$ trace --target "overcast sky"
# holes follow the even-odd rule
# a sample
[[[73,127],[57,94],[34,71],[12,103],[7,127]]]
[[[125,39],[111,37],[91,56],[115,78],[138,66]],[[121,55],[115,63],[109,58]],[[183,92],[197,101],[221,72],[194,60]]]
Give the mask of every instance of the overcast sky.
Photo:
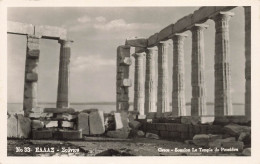
[[[198,7],[157,7],[101,8],[85,8],[81,7],[75,8],[33,8],[8,8],[8,20],[39,25],[44,25],[59,26],[67,29],[69,38],[73,40],[71,60],[70,87],[70,92],[71,102],[83,102],[116,101],[116,52],[117,46],[124,44],[126,37],[141,36],[148,37],[170,24],[198,9]],[[233,102],[244,102],[245,79],[244,76],[244,13],[243,8],[240,7],[233,10],[235,15],[230,21],[230,51],[232,82],[232,96]],[[59,52],[59,45],[57,41],[47,40],[42,39],[40,43],[39,82],[38,80],[38,98],[40,102],[56,102],[58,78]],[[8,102],[23,102],[23,96],[24,74],[26,47],[26,36],[8,35]],[[214,22],[210,20],[206,22],[209,26],[205,33],[205,50],[206,66],[205,73],[207,92],[207,101],[214,102],[214,47],[215,31]],[[191,93],[191,33],[187,31],[188,36],[185,42],[185,85],[186,101],[190,103]],[[172,71],[172,48],[170,45],[169,50],[169,96],[171,101]],[[130,89],[130,101],[133,101],[133,86]],[[133,80],[133,72],[134,64],[131,67],[131,77]]]

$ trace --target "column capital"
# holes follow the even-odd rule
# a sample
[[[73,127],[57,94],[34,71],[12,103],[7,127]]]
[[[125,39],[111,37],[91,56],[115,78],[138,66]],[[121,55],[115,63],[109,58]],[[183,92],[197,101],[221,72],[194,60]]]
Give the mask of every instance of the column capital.
[[[74,42],[73,40],[65,40],[59,39],[58,42],[59,43],[65,47],[70,47],[70,44]]]
[[[172,36],[172,40],[179,39],[183,39],[189,36],[185,33],[176,33]]]
[[[194,24],[194,25],[190,27],[191,32],[192,31],[203,30],[208,28],[210,26],[206,24]]]
[[[40,39],[41,37],[42,36],[34,35],[29,35],[28,33],[27,38],[29,38]]]
[[[156,46],[158,47],[159,46],[167,46],[171,45],[171,42],[167,41],[161,41],[159,42],[158,42]]]
[[[233,12],[219,12],[219,13],[212,17],[212,18],[215,22],[220,21],[228,21],[231,17],[235,15]]]
[[[143,57],[147,54],[144,52],[137,52],[131,55],[136,58]]]
[[[147,53],[149,53],[153,52],[158,51],[158,47],[156,46],[152,47],[147,47],[145,51]]]

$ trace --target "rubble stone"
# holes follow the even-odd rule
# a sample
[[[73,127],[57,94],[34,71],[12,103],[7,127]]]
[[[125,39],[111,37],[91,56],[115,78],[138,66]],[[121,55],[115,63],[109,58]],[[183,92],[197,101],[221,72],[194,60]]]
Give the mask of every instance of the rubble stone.
[[[53,131],[49,129],[45,129],[43,130],[32,130],[32,139],[52,139],[53,137]]]
[[[76,115],[74,115],[66,113],[60,113],[62,114],[57,114],[56,118],[58,119],[65,120],[69,121],[72,120],[76,118]]]
[[[223,148],[228,148],[226,149],[230,148],[239,149],[237,150],[242,151],[244,146],[244,143],[239,141],[231,141],[229,142],[223,142],[222,145]]]
[[[124,130],[120,129],[118,130],[113,131],[109,131],[105,134],[109,137],[114,138],[125,138],[123,139],[128,138],[129,132],[129,131]]]
[[[129,127],[133,129],[139,129],[141,125],[142,124],[138,121],[132,120],[134,121],[129,121]]]
[[[32,120],[32,124],[31,125],[32,129],[40,129],[44,127],[44,122],[39,120]]]
[[[224,132],[232,136],[239,137],[239,136],[242,132],[247,133],[251,133],[251,128],[247,126],[243,126],[235,124],[231,124],[227,125],[223,128]]]
[[[45,127],[48,128],[54,127],[58,127],[58,121],[44,121]]]
[[[236,141],[235,137],[228,137],[230,138],[221,139],[217,139],[213,141],[209,142],[208,146],[209,144],[209,147],[213,148],[217,148],[215,147],[220,148],[221,148],[222,144],[222,143],[227,142]]]
[[[78,113],[78,118],[77,122],[78,130],[81,130],[83,135],[88,135],[90,134],[89,121],[89,114],[85,113],[80,113],[79,115]]]
[[[17,117],[17,137],[20,138],[29,138],[31,131],[31,121],[28,117],[24,117],[22,114],[18,114]]]
[[[75,110],[72,108],[44,108],[44,112],[47,113],[75,113]]]
[[[114,118],[115,122],[115,127],[116,129],[120,129],[124,127],[123,126],[121,115],[120,113],[114,113],[114,116],[115,120]]]
[[[147,137],[145,138],[158,139],[159,139],[159,136],[156,134],[151,133],[147,132],[145,136]]]
[[[103,111],[99,111],[95,112],[91,112],[89,115],[89,119],[90,133],[91,135],[102,134],[105,132],[104,119]]]
[[[15,115],[9,115],[8,119],[7,120],[7,137],[10,138],[16,138],[17,136],[17,129],[18,131],[17,127],[18,129],[17,124],[17,119]]]
[[[208,146],[209,142],[213,141],[217,139],[221,139],[223,137],[220,135],[204,134],[198,134],[193,137],[193,142],[195,145],[202,146]]]
[[[242,154],[246,156],[251,156],[251,148],[247,148],[243,150]]]
[[[69,128],[73,128],[74,126],[74,122],[65,121],[61,121],[61,126],[64,127]]]

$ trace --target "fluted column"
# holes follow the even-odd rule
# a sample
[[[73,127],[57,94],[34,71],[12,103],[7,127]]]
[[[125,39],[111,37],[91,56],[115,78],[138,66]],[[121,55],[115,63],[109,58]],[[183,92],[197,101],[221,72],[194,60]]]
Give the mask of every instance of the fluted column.
[[[155,55],[157,54],[157,50],[154,46],[153,48],[147,48],[146,53],[146,66],[145,83],[145,113],[146,115],[151,112],[156,112],[156,104],[155,93],[156,89],[155,82]]]
[[[134,83],[134,111],[140,112],[139,113],[139,118],[144,116],[145,115],[144,110],[144,95],[145,97],[144,88],[144,61],[145,53],[143,52],[137,52],[133,55],[135,58],[135,73],[134,78],[135,76]]]
[[[229,21],[233,13],[229,12],[220,12],[219,14],[214,17],[216,33],[215,40],[215,115],[217,116],[232,115],[233,113],[232,108],[231,95],[230,91],[231,87],[231,82],[230,65],[229,60],[230,62],[229,51]]]
[[[57,102],[56,106],[58,107],[56,108],[68,108],[70,104],[69,99],[69,79],[70,65],[69,67],[70,61],[70,57],[71,53],[70,44],[72,41],[66,40],[59,40],[60,45],[60,59],[59,68],[58,85]]]
[[[39,46],[39,37],[28,35],[27,38],[26,60],[25,65],[25,71],[24,90],[24,96],[23,105],[24,115],[27,116],[29,116],[28,115],[32,109],[32,108],[37,107],[37,92],[38,72],[38,67],[40,51]]]
[[[172,39],[173,41],[173,74],[172,85],[173,83],[172,92],[172,110],[173,116],[186,116],[186,111],[185,92],[185,86],[184,77],[185,72],[184,67],[184,47],[183,49],[184,43],[184,39],[188,36],[185,34],[175,34]]]
[[[169,106],[168,87],[168,47],[169,43],[167,42],[161,42],[157,44],[158,48],[158,82],[157,101],[157,116],[160,117],[162,116],[162,113],[169,112],[170,110]]]
[[[196,24],[191,28],[192,36],[192,57],[191,66],[192,64],[191,75],[192,94],[191,103],[191,114],[192,116],[196,116],[207,115],[206,100],[206,90],[205,86],[204,69],[205,66],[204,61],[204,37],[203,30],[209,26],[202,24]]]
[[[245,8],[244,6],[245,20],[245,60],[246,58],[245,65],[245,80],[246,78],[245,87],[245,114],[247,118],[251,120],[251,8],[250,6],[246,6]]]

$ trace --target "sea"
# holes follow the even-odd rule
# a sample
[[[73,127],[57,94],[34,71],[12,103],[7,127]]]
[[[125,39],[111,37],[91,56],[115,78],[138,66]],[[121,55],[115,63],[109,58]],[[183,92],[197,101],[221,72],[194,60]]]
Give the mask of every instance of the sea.
[[[72,103],[71,102],[70,107],[75,109],[76,111],[80,111],[86,109],[92,109],[94,108],[102,111],[105,113],[109,113],[113,111],[116,111],[116,103],[112,102],[92,102],[90,103]],[[23,113],[23,104],[21,103],[8,103],[7,105],[7,109],[8,113],[12,114],[17,113]],[[233,107],[234,115],[244,115],[244,104],[240,103],[233,103]],[[56,107],[56,103],[38,103],[38,106],[44,108],[54,108]],[[212,103],[207,103],[208,116],[209,115],[214,115],[214,104]],[[190,115],[190,107],[191,109],[190,103],[187,103],[186,105],[187,115]],[[130,103],[129,111],[132,111],[133,109],[133,105],[134,104]]]

